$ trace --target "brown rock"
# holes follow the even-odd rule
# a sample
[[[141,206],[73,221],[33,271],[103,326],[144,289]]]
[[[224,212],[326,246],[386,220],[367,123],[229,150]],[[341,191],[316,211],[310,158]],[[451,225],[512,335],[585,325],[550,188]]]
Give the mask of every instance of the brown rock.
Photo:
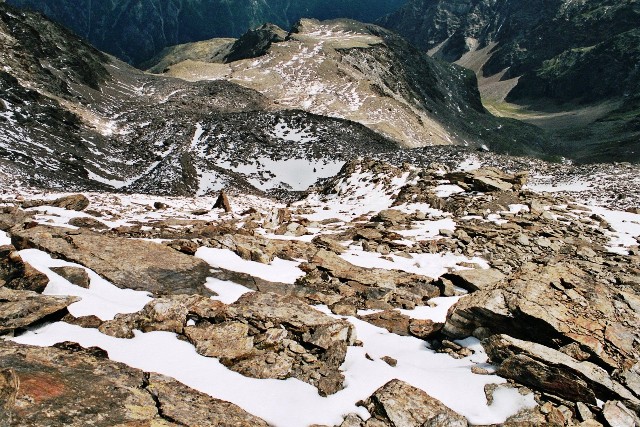
[[[382,360],[390,366],[393,367],[397,366],[397,360],[391,357],[387,356],[385,356],[381,357],[381,361]]]
[[[451,281],[455,285],[471,292],[487,288],[503,280],[506,276],[498,270],[494,269],[473,269],[469,270],[461,270],[445,274],[443,277]]]
[[[238,322],[226,322],[218,324],[210,325],[187,326],[184,331],[185,335],[189,340],[196,347],[196,351],[203,356],[212,357],[233,359],[240,358],[252,351],[253,347],[253,337],[249,337],[249,329],[247,324]]]
[[[378,389],[362,404],[369,412],[373,418],[381,422],[383,426],[394,426],[413,427],[434,426],[465,427],[469,424],[464,417],[456,413],[437,400],[433,398],[423,391],[399,380],[392,380]]]
[[[640,340],[640,330],[623,326],[638,324],[640,316],[635,310],[620,310],[616,308],[622,294],[614,288],[603,284],[589,273],[574,265],[565,263],[545,266],[530,264],[524,266],[508,280],[463,297],[449,311],[443,332],[450,337],[459,338],[470,336],[477,327],[484,327],[495,333],[502,333],[551,346],[579,343],[581,352],[589,352],[589,360],[618,369],[625,367],[626,360],[639,358],[640,354],[633,344],[634,340]],[[634,296],[629,294],[628,300],[632,301]],[[575,356],[584,359],[585,355]]]
[[[61,228],[38,226],[27,230],[15,230],[13,236],[19,249],[35,248],[47,251],[53,255],[81,264],[91,269],[117,286],[123,288],[148,291],[158,294],[185,294],[200,293],[204,295],[212,294],[204,285],[210,269],[209,265],[200,259],[180,253],[164,245],[148,241],[104,236],[87,231],[79,232],[66,232]]]
[[[221,191],[216,201],[213,206],[213,209],[218,209],[218,208],[222,209],[226,212],[232,212],[232,210],[227,194],[223,191]]]
[[[87,228],[99,230],[105,230],[110,227],[100,221],[90,217],[74,217],[69,220],[69,225],[81,228]]]
[[[565,354],[539,344],[524,341],[504,335],[495,335],[482,342],[492,362],[499,365],[497,374],[514,380],[522,384],[556,395],[574,402],[580,401],[590,404],[596,404],[596,397],[607,399],[615,397],[629,403],[634,407],[640,407],[640,401],[627,389],[619,383],[611,379],[608,373],[600,367],[589,362],[580,362]]]
[[[16,374],[9,374],[10,383],[19,385],[15,398],[15,404],[10,404],[8,411],[13,414],[8,426],[31,426],[35,427],[56,426],[83,427],[89,425],[100,427],[125,426],[177,426],[200,427],[226,426],[243,427],[268,427],[267,423],[230,403],[213,398],[189,388],[172,379],[156,374],[148,374],[102,357],[96,357],[91,350],[87,350],[67,344],[64,349],[26,346],[0,341],[0,370],[4,371],[9,367]]]
[[[392,333],[404,336],[408,336],[409,334],[410,317],[403,314],[396,310],[386,310],[381,312],[360,316],[359,318],[374,325],[385,329]]]
[[[42,293],[46,287],[49,281],[47,276],[34,268],[30,264],[25,263],[12,245],[0,246],[0,286],[4,285],[9,288],[19,290],[27,290],[35,292]]]
[[[72,195],[61,197],[48,204],[49,205],[66,209],[68,210],[81,211],[85,209],[89,206],[90,202],[88,198],[80,193]]]
[[[432,338],[436,334],[442,330],[444,323],[437,322],[427,319],[411,319],[409,326],[409,330],[410,334],[418,338],[426,340]]]
[[[54,267],[50,268],[52,271],[61,276],[70,282],[75,285],[83,288],[88,289],[90,284],[90,279],[88,274],[84,268],[79,267],[67,266],[61,267]]]
[[[79,300],[79,298],[62,296],[46,296],[31,291],[15,290],[9,289],[5,287],[0,287],[0,334],[10,332],[18,328],[24,328],[50,315],[61,313],[71,304]]]

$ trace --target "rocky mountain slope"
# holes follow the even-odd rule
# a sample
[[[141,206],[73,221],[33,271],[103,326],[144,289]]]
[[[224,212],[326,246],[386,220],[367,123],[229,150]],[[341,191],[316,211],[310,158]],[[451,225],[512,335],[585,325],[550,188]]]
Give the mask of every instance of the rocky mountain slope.
[[[552,169],[530,179],[523,159],[514,174],[487,167],[476,154],[464,154],[456,160],[434,153],[433,160],[448,160],[451,166],[436,163],[425,168],[367,160],[350,161],[340,172],[288,206],[275,200],[243,194],[228,198],[213,210],[215,197],[165,197],[109,193],[59,194],[12,185],[0,208],[0,335],[0,410],[8,425],[83,425],[87,419],[100,426],[135,422],[175,425],[373,426],[494,425],[637,426],[640,407],[640,369],[638,361],[640,211],[636,197],[627,213],[545,191],[544,180],[553,179],[556,190],[575,191],[581,186],[562,184],[567,175]],[[637,166],[613,168],[620,180],[637,178]],[[593,173],[583,177],[582,188],[595,183]],[[611,171],[601,170],[602,179],[614,180]]]
[[[3,181],[23,180],[31,184],[53,188],[132,191],[165,194],[203,194],[229,187],[255,192],[304,189],[318,179],[334,175],[344,162],[358,155],[383,155],[397,151],[399,142],[352,121],[356,117],[341,113],[338,104],[333,118],[289,108],[298,106],[293,101],[288,105],[250,88],[225,80],[193,82],[143,73],[90,47],[64,29],[33,14],[20,12],[2,3],[0,7],[0,52],[3,68],[0,72],[0,159]],[[465,134],[471,143],[524,151],[534,148],[537,140],[527,127],[498,119],[480,110],[476,87],[456,69],[417,57],[433,72],[422,76],[427,81],[407,84],[416,69],[406,69],[406,75],[392,80],[388,73],[380,75],[380,90],[387,90],[390,96],[376,95],[371,102],[380,107],[382,99],[388,99],[414,123],[424,117],[422,135],[429,126],[441,126],[459,142]],[[301,59],[297,67],[281,67],[282,72],[315,73],[315,67]],[[291,40],[280,56],[301,54],[307,46]],[[334,80],[353,87],[351,94],[357,98],[356,82],[363,72]],[[475,133],[453,113],[459,109],[460,116],[484,128]],[[384,46],[363,47],[391,55],[394,51]],[[302,78],[295,90],[302,94],[310,80]],[[390,67],[404,67],[403,62],[395,63],[393,57],[383,63]],[[331,114],[326,105],[310,112]],[[436,141],[426,138],[417,142],[423,146]],[[327,71],[328,78],[340,73],[334,69]],[[360,50],[351,48],[345,54],[355,55]],[[270,53],[256,60],[270,61]],[[372,36],[360,36],[367,40],[380,40]],[[439,88],[444,83],[452,95]],[[240,54],[242,49],[233,49],[231,53]],[[371,85],[362,83],[369,92]],[[324,102],[320,92],[317,99]]]
[[[421,48],[440,58],[467,66],[478,73],[485,100],[504,115],[516,117],[538,124],[554,133],[566,145],[565,152],[574,151],[574,157],[609,160],[639,158],[638,98],[640,94],[638,68],[639,55],[638,30],[640,7],[635,0],[585,1],[527,1],[513,0],[491,1],[445,1],[415,0],[409,2],[398,11],[382,19],[381,24],[396,31]],[[513,105],[503,105],[504,99]]]
[[[302,17],[310,17],[320,19],[347,18],[370,22],[394,10],[402,4],[405,0],[349,0],[345,1],[275,0],[264,1],[178,0],[165,1],[153,0],[142,1],[122,0],[100,1],[83,0],[79,1],[57,0],[53,1],[37,0],[7,0],[9,4],[42,12],[51,19],[62,24],[100,49],[128,62],[135,64],[150,58],[167,46],[219,37],[237,37],[250,29],[267,22],[272,22],[280,26],[289,27]]]
[[[440,144],[476,145],[485,144],[494,149],[518,151],[525,138],[530,150],[541,149],[545,140],[531,127],[521,126],[516,122],[496,119],[485,111],[481,104],[473,76],[459,67],[453,67],[431,59],[394,34],[376,26],[343,20],[321,22],[303,19],[288,33],[275,26],[264,26],[248,33],[236,41],[214,40],[176,47],[155,59],[156,64],[149,64],[152,71],[192,81],[224,79],[258,91],[282,107],[306,110],[312,113],[342,118],[361,123],[406,147]]]

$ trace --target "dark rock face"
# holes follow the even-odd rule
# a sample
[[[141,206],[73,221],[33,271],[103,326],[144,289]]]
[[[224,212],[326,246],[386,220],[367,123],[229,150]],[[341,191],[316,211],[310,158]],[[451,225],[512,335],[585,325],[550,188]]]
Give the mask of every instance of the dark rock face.
[[[0,414],[7,426],[50,426],[54,425],[77,426],[95,425],[104,427],[118,425],[210,426],[267,427],[267,423],[230,403],[212,398],[189,388],[168,377],[156,374],[151,374],[105,359],[100,349],[84,349],[77,345],[67,343],[59,348],[43,348],[20,345],[2,341],[0,347]]]
[[[585,104],[598,104],[608,110],[586,124],[568,122],[560,125],[563,129],[557,130],[551,122],[541,125],[561,143],[553,151],[561,155],[585,162],[638,160],[638,148],[640,105],[640,79],[637,65],[640,60],[640,33],[636,25],[640,18],[640,7],[635,0],[592,0],[577,2],[562,0],[545,1],[499,0],[459,0],[451,1],[411,0],[397,11],[379,21],[381,25],[396,31],[421,48],[432,52],[434,56],[450,62],[459,61],[464,54],[472,53],[459,62],[475,70],[479,76],[488,78],[487,97],[492,98],[492,83],[520,77],[508,90],[507,101],[536,110],[551,112],[558,108],[578,111]],[[484,59],[480,61],[469,58],[474,55]]]
[[[370,22],[392,11],[404,2],[400,0],[381,0],[369,1],[359,0],[337,1],[272,0],[268,2],[216,1],[197,1],[175,0],[169,2],[156,0],[150,1],[136,1],[122,0],[94,3],[89,0],[72,1],[9,0],[9,4],[43,12],[49,18],[66,26],[101,49],[131,63],[137,63],[149,59],[167,46],[217,37],[237,37],[253,27],[269,22],[286,27],[303,17],[322,19],[349,18]]]
[[[619,96],[636,83],[637,75],[635,68],[638,59],[637,23],[640,18],[640,9],[635,1],[588,1],[577,3],[560,0],[548,1],[524,1],[516,0],[488,1],[483,0],[437,1],[413,0],[379,22],[395,30],[420,47],[429,50],[446,41],[435,55],[453,62],[474,47],[483,48],[492,43],[498,43],[482,72],[488,76],[509,68],[507,77],[523,75],[510,97],[514,100],[535,97],[555,98],[562,101],[580,99],[587,101]],[[476,46],[469,46],[469,38],[475,39]]]

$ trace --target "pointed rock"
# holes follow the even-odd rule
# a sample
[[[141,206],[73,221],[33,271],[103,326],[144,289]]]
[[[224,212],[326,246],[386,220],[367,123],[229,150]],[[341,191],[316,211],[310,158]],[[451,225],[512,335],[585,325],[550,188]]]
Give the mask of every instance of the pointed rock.
[[[213,206],[214,210],[218,208],[222,209],[226,212],[232,212],[232,210],[227,194],[223,191],[221,191],[216,201]]]

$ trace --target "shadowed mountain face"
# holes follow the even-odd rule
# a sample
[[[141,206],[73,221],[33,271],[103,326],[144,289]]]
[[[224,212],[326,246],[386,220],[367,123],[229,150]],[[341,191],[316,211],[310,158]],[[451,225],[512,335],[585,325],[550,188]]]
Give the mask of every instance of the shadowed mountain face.
[[[216,0],[23,0],[8,0],[10,4],[43,12],[49,18],[66,26],[98,48],[130,63],[137,64],[152,57],[167,46],[217,37],[238,37],[249,29],[266,22],[271,22],[287,28],[304,16],[320,19],[349,18],[370,22],[398,8],[406,0],[270,0],[266,1]]]
[[[412,0],[397,11],[380,20],[381,24],[398,32],[419,47],[436,57],[463,65],[477,72],[485,102],[500,104],[505,101],[517,107],[494,105],[497,113],[529,121],[553,132],[558,139],[564,153],[585,160],[624,160],[640,158],[640,130],[638,126],[640,90],[638,83],[640,79],[640,3],[634,0],[536,0],[532,1],[510,0]]]

